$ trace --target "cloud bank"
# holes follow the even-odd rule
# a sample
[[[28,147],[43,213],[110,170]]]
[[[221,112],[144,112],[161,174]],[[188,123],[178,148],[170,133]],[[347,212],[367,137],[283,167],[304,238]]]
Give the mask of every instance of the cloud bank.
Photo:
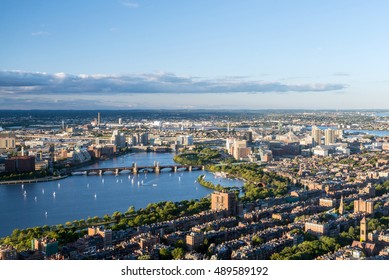
[[[179,76],[172,73],[139,74],[125,75],[86,75],[88,74],[75,75],[60,73],[51,74],[35,72],[11,71],[0,71],[0,95],[14,96],[19,94],[50,95],[64,94],[101,95],[130,94],[199,94],[212,93],[216,94],[221,93],[269,93],[273,92],[277,93],[296,92],[324,92],[341,90],[346,88],[345,84],[327,83],[299,84],[289,84],[278,82],[269,82],[250,80],[244,77],[228,77],[212,79],[187,76]]]

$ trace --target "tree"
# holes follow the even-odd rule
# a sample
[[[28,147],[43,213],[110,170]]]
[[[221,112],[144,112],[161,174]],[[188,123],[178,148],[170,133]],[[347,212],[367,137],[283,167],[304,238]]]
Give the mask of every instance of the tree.
[[[141,255],[143,256],[139,256],[138,259],[139,260],[150,260],[151,259],[150,255]]]
[[[171,254],[173,258],[173,259],[177,260],[179,259],[183,259],[185,253],[183,249],[181,248],[175,248],[171,253]]]
[[[135,214],[135,207],[134,206],[130,206],[127,211],[126,214],[130,215]]]
[[[180,248],[184,249],[186,248],[186,244],[184,240],[178,240],[175,244],[174,246],[177,248]]]
[[[106,213],[103,217],[104,221],[107,222],[111,220],[111,217],[107,214]]]
[[[261,244],[265,243],[264,242],[263,238],[262,238],[257,235],[255,235],[253,236],[251,242],[252,240],[252,245],[255,246]]]
[[[112,214],[112,218],[116,220],[118,222],[119,222],[122,216],[122,213],[118,211],[116,211]]]
[[[162,260],[170,260],[172,259],[172,255],[170,251],[168,249],[164,248],[162,248],[161,250],[160,248],[159,255]]]
[[[349,236],[353,238],[354,239],[356,239],[356,236],[354,227],[351,226],[348,231]]]
[[[382,230],[382,227],[380,221],[377,219],[373,218],[368,221],[368,229],[371,230],[378,230],[378,231]]]

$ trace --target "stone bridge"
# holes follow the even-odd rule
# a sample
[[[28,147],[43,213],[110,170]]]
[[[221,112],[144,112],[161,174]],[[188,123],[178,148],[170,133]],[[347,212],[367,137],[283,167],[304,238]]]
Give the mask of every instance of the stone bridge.
[[[137,166],[137,164],[133,164],[132,166],[124,167],[97,168],[87,169],[83,169],[71,171],[69,175],[103,175],[106,173],[117,175],[121,173],[130,173],[135,174],[142,173],[146,173],[150,172],[159,174],[162,171],[168,171],[172,172],[185,171],[200,170],[204,170],[204,165],[189,166],[191,165],[167,165],[161,166],[157,164],[153,166]]]

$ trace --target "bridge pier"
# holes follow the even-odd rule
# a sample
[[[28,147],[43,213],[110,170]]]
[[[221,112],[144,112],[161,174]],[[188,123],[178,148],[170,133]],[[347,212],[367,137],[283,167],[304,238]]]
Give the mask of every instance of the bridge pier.
[[[154,171],[157,175],[158,174],[160,173],[160,169],[159,162],[154,162]]]
[[[205,170],[205,166],[203,164],[201,168],[202,170],[203,172]]]
[[[132,170],[134,175],[137,174],[138,174],[138,172],[137,163],[133,163],[133,169]]]
[[[177,166],[174,166],[173,172],[177,172]]]
[[[119,169],[115,169],[115,175],[118,175],[119,173]]]
[[[188,169],[190,171],[192,171],[192,166],[189,166]]]
[[[104,171],[100,170],[98,172],[99,176],[102,176],[103,172]]]

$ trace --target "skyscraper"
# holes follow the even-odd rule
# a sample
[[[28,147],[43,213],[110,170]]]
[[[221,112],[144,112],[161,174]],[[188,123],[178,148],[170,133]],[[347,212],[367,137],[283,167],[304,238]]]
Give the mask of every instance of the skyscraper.
[[[316,126],[312,126],[312,133],[311,135],[313,139],[313,146],[321,145],[321,143],[322,131]]]
[[[101,121],[100,116],[100,112],[98,112],[97,125],[98,126],[100,126],[100,119]]]
[[[327,129],[326,131],[325,129],[325,145],[330,145],[335,143],[335,131],[331,129]]]

